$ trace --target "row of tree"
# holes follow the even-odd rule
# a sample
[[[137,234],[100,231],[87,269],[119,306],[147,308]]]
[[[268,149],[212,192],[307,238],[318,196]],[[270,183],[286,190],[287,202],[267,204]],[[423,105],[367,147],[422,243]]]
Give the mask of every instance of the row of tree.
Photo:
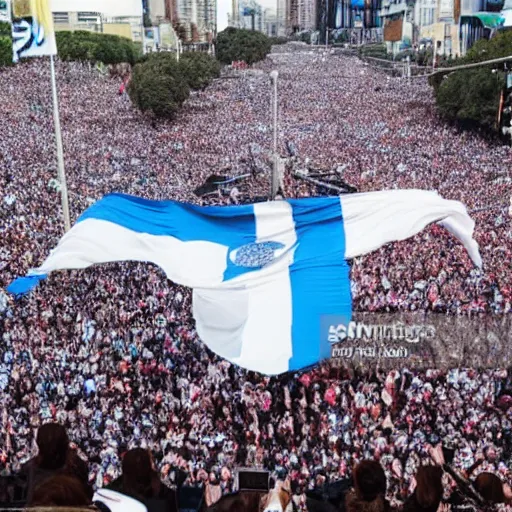
[[[0,68],[12,65],[13,54],[11,34],[11,25],[5,22],[0,22]]]
[[[56,32],[56,41],[60,60],[66,61],[101,62],[106,65],[124,63],[128,63],[134,65],[142,56],[141,46],[131,41],[130,39],[118,36],[84,31],[77,31],[73,32],[65,31]]]
[[[224,64],[230,64],[235,61],[244,61],[250,65],[262,60],[271,52],[272,40],[262,33],[244,29],[238,29],[229,27],[217,35],[216,46],[217,59]]]
[[[142,58],[141,47],[130,40],[119,36],[82,31],[71,32],[67,31],[56,32],[56,41],[60,60],[66,61],[101,62],[107,65],[111,64],[126,63],[133,65]],[[11,25],[5,22],[0,22],[0,67],[11,66],[13,55],[12,46]]]
[[[128,90],[129,95],[133,103],[143,112],[148,112],[159,118],[173,118],[189,95],[191,90],[197,90],[204,89],[212,80],[220,75],[220,64],[213,58],[205,53],[195,52],[188,52],[183,54],[178,63],[174,54],[166,52],[151,54],[145,57],[143,61],[134,67]]]
[[[505,86],[506,80],[505,64],[500,64],[445,73],[441,72],[430,78],[430,82],[433,87],[439,114],[448,121],[455,122],[469,128],[478,127],[493,131],[499,128],[497,125],[500,96]],[[512,55],[512,31],[504,31],[497,34],[490,40],[483,39],[476,42],[474,46],[468,51],[465,57],[459,58],[444,58],[437,55],[436,62],[437,68],[452,67],[495,59]],[[420,51],[407,50],[395,56],[394,61],[400,61],[409,56],[412,62],[421,66],[433,66],[433,53],[432,48]],[[367,57],[374,57],[384,59],[392,59],[391,55],[387,53],[385,44],[364,45],[359,50],[359,54],[362,58]]]
[[[133,103],[143,112],[150,112],[157,117],[172,119],[192,90],[204,89],[212,80],[220,75],[220,63],[230,64],[234,61],[245,61],[250,65],[265,58],[271,49],[272,43],[284,43],[281,39],[273,41],[264,34],[248,30],[229,28],[217,35],[217,60],[207,54],[198,52],[185,52],[177,63],[176,53],[164,52],[142,56],[141,47],[128,39],[116,36],[83,31],[69,32],[65,31],[55,33],[59,58],[65,61],[100,62],[106,65],[124,63],[128,63],[134,66],[128,92]],[[12,65],[12,49],[11,28],[8,23],[0,24],[0,67]]]
[[[272,43],[271,39],[261,33],[242,29],[228,28],[218,34],[216,44],[217,60],[207,54],[196,52],[183,53],[178,64],[173,53],[157,53],[146,56],[133,70],[132,77],[128,90],[132,102],[143,112],[148,112],[159,118],[170,118],[174,117],[192,90],[204,89],[212,80],[220,75],[220,63],[230,64],[234,61],[244,61],[250,65],[265,58],[271,49]],[[284,42],[279,39],[278,43]]]
[[[505,63],[484,66],[472,69],[459,70],[454,72],[439,73],[431,77],[430,82],[434,89],[438,110],[442,117],[450,121],[455,121],[467,126],[481,127],[487,130],[495,130],[499,128],[497,124],[501,93],[505,89],[506,79],[506,72]],[[470,49],[465,57],[444,62],[440,65],[446,67],[486,61],[512,55],[512,31],[502,31],[489,40],[480,40]]]

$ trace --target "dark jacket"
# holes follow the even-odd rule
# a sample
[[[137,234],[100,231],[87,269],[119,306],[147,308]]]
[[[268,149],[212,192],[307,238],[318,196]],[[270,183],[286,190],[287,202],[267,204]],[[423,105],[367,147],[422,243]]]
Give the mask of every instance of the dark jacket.
[[[439,504],[429,507],[424,507],[419,504],[417,500],[416,493],[413,493],[406,501],[403,507],[402,512],[437,512],[438,508],[439,508]]]
[[[392,512],[393,510],[387,500],[383,496],[379,496],[374,500],[370,502],[368,501],[364,501],[358,498],[355,491],[351,490],[347,495],[345,499],[345,510],[348,512]]]
[[[49,470],[39,466],[38,457],[35,457],[22,466],[20,474],[27,482],[27,501],[29,505],[32,500],[35,489],[47,480],[55,476],[62,474],[73,477],[80,481],[83,485],[84,489],[92,501],[93,491],[88,482],[88,466],[78,455],[75,450],[69,450],[66,464],[61,468]]]
[[[178,512],[177,496],[176,492],[160,482],[159,491],[156,495],[143,497],[135,494],[124,488],[123,481],[123,477],[121,476],[110,484],[107,488],[125,495],[137,500],[144,504],[148,510],[148,512]]]

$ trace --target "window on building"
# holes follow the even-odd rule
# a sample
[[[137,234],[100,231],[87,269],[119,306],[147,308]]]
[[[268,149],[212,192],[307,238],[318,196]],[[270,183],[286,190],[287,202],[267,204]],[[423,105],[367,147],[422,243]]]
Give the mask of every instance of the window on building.
[[[77,14],[77,18],[79,23],[99,23],[100,21],[100,15],[99,13],[89,12],[78,12]]]
[[[68,24],[69,22],[69,13],[67,12],[54,12],[53,15],[53,20],[55,24]]]

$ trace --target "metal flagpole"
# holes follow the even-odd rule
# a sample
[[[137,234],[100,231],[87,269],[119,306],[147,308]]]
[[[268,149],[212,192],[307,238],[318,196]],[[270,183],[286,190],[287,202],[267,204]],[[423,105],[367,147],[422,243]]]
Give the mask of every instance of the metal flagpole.
[[[275,70],[270,73],[273,86],[273,100],[272,104],[273,118],[273,167],[271,183],[271,199],[274,200],[276,196],[278,187],[279,160],[278,151],[278,100],[277,96],[278,92],[277,87],[278,72]]]
[[[57,150],[58,177],[61,187],[61,199],[64,218],[65,232],[69,231],[71,227],[68,198],[68,193],[64,165],[63,146],[62,141],[60,121],[58,99],[55,72],[54,56],[50,55],[51,69],[52,92],[53,96],[53,109],[55,129],[55,134]]]

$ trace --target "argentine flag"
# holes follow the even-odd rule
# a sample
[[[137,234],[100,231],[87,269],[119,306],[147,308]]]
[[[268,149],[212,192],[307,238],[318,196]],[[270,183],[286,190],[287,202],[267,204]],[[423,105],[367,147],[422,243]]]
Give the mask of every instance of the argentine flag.
[[[282,200],[248,205],[203,207],[171,201],[155,201],[119,194],[108,195],[87,209],[40,267],[10,285],[7,290],[14,295],[25,294],[52,271],[85,268],[95,264],[129,260],[151,262],[161,267],[170,281],[193,288],[193,312],[199,337],[215,353],[244,368],[270,375],[305,368],[331,356],[326,320],[336,318],[336,323],[348,325],[352,312],[348,259],[369,253],[390,242],[410,238],[433,222],[439,222],[463,243],[476,266],[482,266],[478,246],[473,239],[474,224],[462,203],[443,199],[435,192],[416,190],[393,190],[340,196]]]

